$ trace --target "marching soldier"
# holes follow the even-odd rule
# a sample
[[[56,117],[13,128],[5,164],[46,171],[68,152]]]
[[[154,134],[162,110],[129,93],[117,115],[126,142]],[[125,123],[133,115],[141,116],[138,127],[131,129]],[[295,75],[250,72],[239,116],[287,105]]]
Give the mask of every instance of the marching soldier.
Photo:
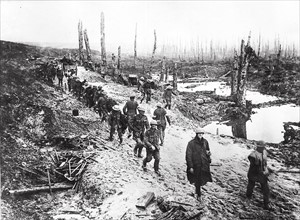
[[[249,162],[250,160],[250,165],[247,176],[248,176],[248,182],[246,194],[247,197],[250,198],[252,197],[254,187],[256,182],[260,183],[263,195],[264,204],[264,208],[268,210],[272,210],[272,208],[269,204],[270,190],[269,191],[268,178],[270,172],[267,166],[267,152],[264,145],[264,142],[260,141],[262,142],[258,142],[257,148],[248,156]]]
[[[153,119],[158,121],[158,128],[160,132],[160,141],[161,141],[160,145],[162,146],[164,143],[165,131],[167,123],[166,121],[168,121],[168,124],[171,125],[170,119],[168,115],[167,114],[166,110],[164,109],[160,103],[157,104],[157,109],[155,109],[154,114],[153,112],[154,116]]]
[[[159,141],[160,133],[157,129],[157,122],[155,121],[151,121],[150,125],[150,129],[145,132],[145,136],[144,141],[146,149],[146,156],[143,162],[142,169],[143,167],[144,171],[147,171],[146,164],[151,161],[153,156],[154,160],[154,169],[156,174],[160,175],[159,168],[160,154]]]
[[[164,92],[163,96],[163,100],[167,102],[166,103],[165,108],[168,108],[170,111],[171,107],[172,95],[173,93],[175,96],[175,94],[172,89],[173,89],[172,86],[167,86],[167,87]]]
[[[101,119],[101,124],[104,121],[106,121],[108,113],[106,106],[106,95],[104,91],[101,96],[100,96],[96,102],[95,106],[94,107],[95,110],[99,112],[98,113]]]
[[[147,79],[147,81],[142,85],[143,95],[143,96],[140,103],[142,103],[146,96],[146,102],[147,104],[150,100],[151,102],[151,80]]]
[[[136,142],[136,144],[134,150],[134,155],[140,158],[142,158],[142,155],[141,155],[144,145],[143,140],[144,142],[144,135],[145,129],[149,129],[149,123],[147,118],[145,115],[145,109],[141,107],[138,107],[139,114],[135,115],[132,120],[132,124],[131,127],[133,131],[133,138]]]
[[[142,87],[144,83],[144,77],[140,77],[140,78],[137,83],[137,89],[142,92],[143,92],[142,89]]]
[[[63,71],[61,67],[59,66],[57,70],[57,77],[59,82],[58,83],[59,87],[63,87]]]
[[[126,102],[125,106],[123,108],[123,112],[125,116],[126,114],[129,126],[128,125],[129,136],[127,137],[131,137],[131,134],[132,130],[130,126],[132,123],[133,118],[137,113],[138,103],[133,99],[135,99],[135,95],[133,93],[130,97],[130,100]]]
[[[120,145],[123,141],[123,139],[122,137],[127,127],[126,126],[125,116],[122,114],[120,109],[119,106],[115,105],[112,109],[113,109],[109,116],[108,121],[108,123],[110,127],[110,134],[109,141],[113,141],[113,137],[116,130],[117,132],[119,137],[119,141]]]

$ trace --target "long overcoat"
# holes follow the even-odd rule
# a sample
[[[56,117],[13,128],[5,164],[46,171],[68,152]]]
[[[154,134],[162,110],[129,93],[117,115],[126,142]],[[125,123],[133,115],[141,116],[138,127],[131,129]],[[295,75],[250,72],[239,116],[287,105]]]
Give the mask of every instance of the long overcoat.
[[[187,146],[186,152],[187,172],[187,177],[190,183],[194,183],[198,182],[202,186],[206,184],[208,182],[212,182],[212,179],[210,171],[210,157],[207,153],[210,149],[209,150],[209,145],[206,139],[196,137],[190,141]],[[190,168],[194,168],[194,175],[189,172]]]

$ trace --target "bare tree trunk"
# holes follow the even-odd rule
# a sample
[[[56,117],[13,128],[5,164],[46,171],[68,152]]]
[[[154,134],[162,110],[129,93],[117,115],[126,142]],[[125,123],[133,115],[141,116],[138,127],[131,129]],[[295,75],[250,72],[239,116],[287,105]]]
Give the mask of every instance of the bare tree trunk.
[[[260,54],[261,40],[261,35],[259,33],[259,39],[258,50],[257,55],[259,58]]]
[[[281,52],[282,52],[281,48],[281,44],[280,43],[279,48],[277,55],[276,66],[278,68],[280,64]]]
[[[165,78],[165,82],[168,82],[169,73],[171,68],[169,65],[166,70]]]
[[[231,96],[235,99],[237,91],[237,79],[239,68],[239,60],[238,60],[239,58],[236,50],[234,50],[234,62],[233,71],[231,73]]]
[[[251,31],[248,38],[247,46],[244,46],[244,40],[242,40],[241,45],[241,51],[239,68],[238,75],[238,80],[237,97],[236,101],[238,106],[241,106],[246,107],[246,93],[247,77],[247,73],[249,68],[249,64],[255,54],[254,50],[251,48],[250,43],[250,37]]]
[[[136,63],[137,53],[137,25],[136,23],[135,29],[135,33],[134,48],[134,69],[136,67]]]
[[[213,42],[211,39],[210,46],[210,60],[213,60]]]
[[[295,43],[294,45],[293,43],[292,55],[292,59],[294,59],[296,55]]]
[[[204,56],[203,52],[202,41],[201,44],[201,59],[202,65],[204,62]]]
[[[82,23],[80,20],[78,24],[78,28],[79,44],[79,59],[80,65],[82,65],[84,61],[83,50],[83,38],[82,27]]]
[[[107,70],[106,52],[105,43],[105,37],[104,26],[105,28],[104,23],[104,14],[105,13],[101,12],[101,25],[100,23],[101,27],[100,31],[101,39],[101,56],[102,64],[104,67],[104,72],[108,71]]]
[[[173,87],[176,91],[177,89],[177,85],[178,71],[178,64],[176,61],[174,65],[173,78]]]
[[[117,69],[120,70],[121,56],[121,46],[119,46],[118,49],[118,58],[117,65]]]
[[[87,61],[90,62],[92,61],[91,56],[91,50],[89,45],[89,41],[87,33],[87,31],[85,28],[84,33],[84,38],[86,49],[87,57]]]
[[[160,77],[159,81],[162,82],[163,81],[166,70],[166,57],[164,56],[162,61],[162,65]]]
[[[157,39],[156,32],[154,29],[154,45],[152,53],[151,61],[150,66],[150,75],[152,71],[152,66],[154,62],[154,57],[157,46]]]
[[[246,121],[246,119],[243,118],[235,121],[233,121],[232,126],[232,133],[234,137],[244,138],[247,139]]]

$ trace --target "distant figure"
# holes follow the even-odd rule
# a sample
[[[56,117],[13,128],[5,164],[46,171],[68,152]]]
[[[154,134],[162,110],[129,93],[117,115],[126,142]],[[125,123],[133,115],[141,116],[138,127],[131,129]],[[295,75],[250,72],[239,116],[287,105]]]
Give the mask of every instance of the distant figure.
[[[170,110],[171,108],[172,94],[176,95],[173,91],[173,87],[171,86],[167,86],[167,87],[164,92],[163,97],[163,99],[166,103],[165,108],[168,108]]]
[[[126,114],[129,126],[128,125],[129,136],[127,137],[131,137],[132,130],[130,126],[131,126],[133,118],[137,113],[138,103],[133,99],[135,99],[135,95],[134,94],[130,95],[130,100],[126,102],[125,106],[123,108],[123,112],[125,116]]]
[[[61,67],[59,65],[57,72],[58,83],[59,87],[63,87],[63,71]]]
[[[136,144],[134,148],[134,155],[138,157],[142,158],[142,155],[141,155],[143,147],[144,147],[144,133],[146,129],[149,129],[149,123],[147,118],[145,115],[145,109],[141,107],[138,107],[139,114],[135,115],[133,118],[131,127],[133,131],[133,138],[136,142]]]
[[[107,108],[106,107],[107,100],[107,96],[105,92],[102,92],[102,95],[100,96],[96,102],[96,103],[94,107],[95,110],[99,112],[98,113],[101,119],[101,124],[102,122],[107,120],[108,112]]]
[[[52,81],[54,81],[57,74],[57,70],[53,62],[51,66],[51,71]]]
[[[250,166],[248,172],[248,182],[246,196],[249,198],[253,197],[252,196],[254,187],[256,182],[260,183],[263,195],[264,204],[264,208],[270,210],[268,209],[272,209],[269,204],[270,191],[269,188],[268,182],[269,170],[267,167],[267,152],[264,145],[264,142],[260,141],[262,142],[258,142],[257,148],[248,156],[248,158],[250,162]]]
[[[150,100],[151,102],[151,83],[152,81],[148,79],[147,79],[145,83],[142,86],[143,93],[142,91],[143,96],[140,102],[141,104],[146,97],[146,102],[147,104]]]
[[[164,109],[160,103],[158,103],[156,108],[153,114],[153,119],[158,121],[158,129],[160,132],[160,141],[161,141],[160,145],[162,146],[164,144],[165,132],[166,126],[168,120],[169,125],[171,125],[170,119],[168,115],[167,114],[166,110]]]
[[[209,146],[208,141],[204,138],[203,137],[204,132],[202,129],[198,129],[195,131],[196,135],[195,138],[190,141],[187,146],[186,152],[187,172],[187,176],[190,183],[195,183],[196,199],[201,202],[201,186],[205,185],[208,182],[212,182],[212,179],[210,171],[210,161],[211,163],[210,155],[211,155]]]
[[[296,132],[293,127],[289,126],[288,124],[284,124],[284,126],[283,126],[285,131],[284,134],[284,142],[282,143],[287,143],[294,139],[295,139],[296,135]]]
[[[148,162],[149,162],[152,160],[152,156],[155,160],[154,163],[154,169],[156,174],[160,175],[159,168],[160,155],[159,140],[160,133],[157,129],[157,122],[155,121],[151,121],[150,125],[150,129],[145,132],[145,136],[144,141],[146,149],[146,156],[143,162],[142,169],[143,167],[144,171],[148,171],[147,170],[146,166]]]
[[[137,89],[142,92],[143,92],[142,89],[142,87],[144,83],[144,77],[140,77],[140,78],[137,83]]]

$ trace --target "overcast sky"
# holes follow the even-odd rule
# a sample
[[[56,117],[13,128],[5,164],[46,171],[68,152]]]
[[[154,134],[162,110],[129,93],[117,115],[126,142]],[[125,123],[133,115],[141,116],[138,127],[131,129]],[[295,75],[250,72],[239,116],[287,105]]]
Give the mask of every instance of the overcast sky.
[[[299,48],[299,1],[178,1],[5,1],[1,0],[1,40],[6,40],[19,42],[60,43],[66,47],[78,47],[78,37],[77,26],[80,18],[88,33],[91,49],[100,50],[100,14],[103,10],[105,17],[105,27],[107,50],[116,52],[119,44],[122,48],[122,52],[133,52],[134,33],[136,22],[138,31],[137,43],[138,51],[151,52],[154,40],[153,32],[156,28],[158,50],[165,44],[171,43],[185,45],[196,44],[197,39],[204,44],[212,39],[214,43],[236,45],[242,38],[246,40],[250,30],[254,44],[260,33],[265,43],[269,40],[273,44],[275,38],[279,36],[281,43],[285,45],[295,44]]]

